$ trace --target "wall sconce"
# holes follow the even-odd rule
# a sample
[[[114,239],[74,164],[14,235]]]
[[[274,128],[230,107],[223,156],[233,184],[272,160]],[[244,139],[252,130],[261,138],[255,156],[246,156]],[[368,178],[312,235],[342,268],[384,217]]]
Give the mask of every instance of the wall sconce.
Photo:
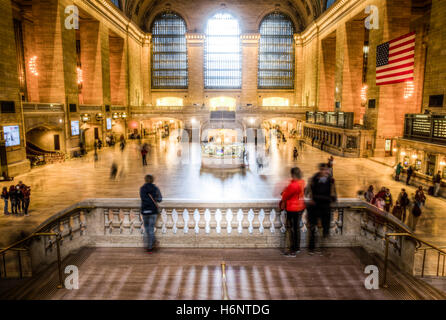
[[[417,159],[419,157],[415,154],[413,154],[412,157],[413,159]]]
[[[393,152],[397,152],[397,148],[393,148]]]
[[[250,124],[254,124],[255,123],[255,119],[254,118],[250,118],[250,121],[249,119]]]
[[[444,161],[440,161],[439,165],[440,163],[440,166],[445,166],[446,164],[446,162]]]
[[[103,120],[103,116],[102,113],[97,113],[96,116],[96,120],[101,121],[99,120]]]
[[[192,118],[191,121],[192,124],[195,124],[196,123],[196,119],[194,118]]]
[[[400,154],[401,156],[405,156],[406,154],[403,150]]]
[[[118,113],[114,112],[116,113],[113,113],[112,118],[114,119],[118,119],[119,117]]]
[[[124,119],[127,118],[127,114],[125,112],[121,114],[120,117]]]
[[[34,56],[30,58],[28,65],[29,65],[29,69],[32,74],[36,76],[38,76],[37,68],[37,64],[36,59],[37,61],[37,56]]]

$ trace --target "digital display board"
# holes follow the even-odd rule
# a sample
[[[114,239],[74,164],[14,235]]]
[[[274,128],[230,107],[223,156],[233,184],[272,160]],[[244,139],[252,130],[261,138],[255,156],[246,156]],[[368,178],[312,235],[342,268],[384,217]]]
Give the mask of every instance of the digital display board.
[[[4,137],[5,141],[5,147],[21,145],[20,144],[20,130],[18,125],[13,125],[15,126],[3,126]]]
[[[79,135],[79,121],[77,120],[73,121],[71,121],[71,135],[74,136]]]
[[[106,118],[106,128],[107,130],[111,130],[112,128],[112,119],[110,118]]]

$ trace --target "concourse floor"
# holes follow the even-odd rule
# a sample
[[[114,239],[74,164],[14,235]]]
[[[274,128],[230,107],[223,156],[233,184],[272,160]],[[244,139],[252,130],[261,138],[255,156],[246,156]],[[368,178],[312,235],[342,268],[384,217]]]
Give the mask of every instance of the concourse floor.
[[[148,166],[142,167],[138,143],[134,141],[128,143],[123,153],[117,148],[105,148],[99,152],[99,160],[95,162],[91,152],[85,157],[34,169],[27,173],[15,177],[14,182],[22,181],[31,187],[30,217],[0,216],[0,245],[5,245],[17,239],[22,231],[29,232],[49,217],[77,201],[88,198],[138,198],[139,188],[143,183],[144,175],[149,173],[155,175],[155,182],[160,188],[165,198],[208,200],[265,199],[279,196],[281,191],[288,181],[290,167],[299,166],[303,171],[306,180],[312,176],[320,162],[326,162],[329,154],[307,145],[299,154],[299,159],[295,163],[292,158],[293,143],[273,145],[264,169],[259,172],[256,167],[254,145],[249,148],[249,166],[246,170],[224,171],[205,169],[201,167],[200,150],[199,145],[192,144],[188,150],[183,147],[180,158],[178,153],[179,143],[165,139],[154,145],[148,157]],[[393,168],[365,159],[352,159],[335,157],[334,172],[339,197],[350,198],[357,196],[357,191],[366,189],[369,184],[373,184],[375,189],[385,186],[390,189],[395,201],[401,188],[406,188],[411,196],[415,191],[415,187],[405,185],[392,179]],[[428,196],[425,209],[419,221],[416,233],[424,239],[431,241],[438,245],[446,245],[446,219],[445,200]],[[116,162],[119,168],[116,180],[110,179],[110,170],[112,162]],[[1,187],[11,185],[7,182],[1,182]]]

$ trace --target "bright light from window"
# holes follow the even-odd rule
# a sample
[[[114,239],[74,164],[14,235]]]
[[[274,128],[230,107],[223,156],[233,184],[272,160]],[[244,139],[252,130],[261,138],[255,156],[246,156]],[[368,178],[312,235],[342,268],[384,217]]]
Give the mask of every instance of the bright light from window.
[[[175,97],[164,97],[162,98],[158,98],[156,101],[156,106],[183,106],[183,99]]]
[[[206,29],[205,66],[205,87],[212,88],[239,88],[241,85],[241,58],[240,31],[238,21],[228,13],[218,13],[208,20]]]
[[[222,109],[230,111],[234,111],[236,108],[236,100],[235,98],[227,97],[214,97],[216,98],[212,98],[209,100],[210,104],[210,110],[214,111],[217,110]]]
[[[289,100],[285,98],[277,97],[269,97],[267,98],[263,98],[262,106],[289,106]]]

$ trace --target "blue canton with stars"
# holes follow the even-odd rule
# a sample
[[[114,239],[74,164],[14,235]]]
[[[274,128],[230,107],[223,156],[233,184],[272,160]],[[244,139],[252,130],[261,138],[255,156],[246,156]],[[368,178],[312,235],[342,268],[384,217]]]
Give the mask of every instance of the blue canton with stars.
[[[377,46],[376,67],[378,67],[383,66],[388,64],[389,56],[389,44],[388,42]]]

